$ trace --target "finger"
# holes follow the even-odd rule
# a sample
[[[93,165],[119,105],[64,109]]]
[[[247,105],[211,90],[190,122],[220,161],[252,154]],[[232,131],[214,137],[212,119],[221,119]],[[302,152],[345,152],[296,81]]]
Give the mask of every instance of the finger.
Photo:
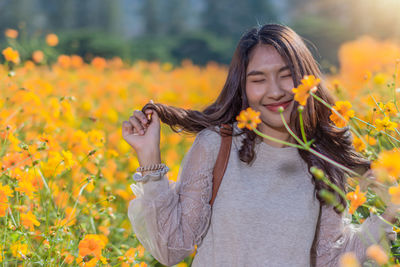
[[[134,113],[134,117],[135,115],[142,123],[144,125],[148,123],[148,121],[144,113],[141,111],[136,110]]]
[[[123,121],[122,128],[122,132],[123,136],[128,135],[133,133],[132,125],[127,121]]]
[[[144,128],[138,119],[134,116],[130,116],[129,119],[129,121],[133,126],[136,130],[138,132],[141,134],[144,134]]]
[[[151,123],[153,115],[157,113],[156,111],[155,113],[155,111],[151,109],[147,109],[146,111],[145,109],[145,113],[148,119],[149,123]]]
[[[151,115],[152,119],[154,117],[155,120],[158,120],[159,118],[158,113],[156,111],[152,110],[151,111]]]

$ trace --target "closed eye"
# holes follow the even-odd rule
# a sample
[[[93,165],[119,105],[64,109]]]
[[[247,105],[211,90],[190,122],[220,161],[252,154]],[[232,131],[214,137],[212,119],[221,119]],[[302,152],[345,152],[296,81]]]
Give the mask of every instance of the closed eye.
[[[291,77],[291,74],[287,74],[289,75],[281,76],[281,78],[283,78]]]
[[[256,80],[252,82],[262,82],[266,80],[264,79],[260,80]]]

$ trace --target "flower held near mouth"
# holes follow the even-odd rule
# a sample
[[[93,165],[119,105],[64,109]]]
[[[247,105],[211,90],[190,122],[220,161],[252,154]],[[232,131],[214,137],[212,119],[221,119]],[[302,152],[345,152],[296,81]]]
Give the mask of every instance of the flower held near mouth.
[[[250,130],[252,130],[257,127],[258,124],[262,122],[261,121],[259,117],[260,116],[260,112],[258,112],[249,107],[245,110],[242,110],[238,116],[237,115],[236,119],[238,122],[238,127],[241,128],[247,127]]]
[[[305,106],[306,103],[309,96],[310,91],[314,93],[317,89],[317,85],[320,83],[320,79],[315,77],[314,75],[305,75],[303,79],[301,80],[301,84],[297,87],[292,89],[292,91],[295,95],[294,99],[300,104],[300,105]]]

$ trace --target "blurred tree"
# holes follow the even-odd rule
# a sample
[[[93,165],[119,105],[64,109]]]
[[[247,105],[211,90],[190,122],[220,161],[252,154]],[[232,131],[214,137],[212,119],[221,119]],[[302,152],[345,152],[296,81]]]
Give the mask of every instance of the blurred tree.
[[[75,24],[76,4],[76,0],[64,0],[59,2],[60,7],[59,8],[58,17],[61,23],[61,27],[68,29],[74,28]]]
[[[145,34],[147,34],[156,35],[160,33],[160,29],[159,25],[160,25],[158,17],[157,6],[159,1],[157,0],[148,0],[144,1],[143,9],[143,13],[145,29]]]
[[[103,3],[104,7],[102,8],[103,12],[102,17],[104,25],[104,29],[109,32],[113,34],[120,34],[121,24],[120,26],[121,20],[120,21],[121,16],[121,13],[120,0],[103,0]]]
[[[166,11],[164,14],[168,15],[166,17],[165,24],[167,27],[166,33],[169,34],[180,34],[185,31],[185,27],[186,23],[185,22],[187,19],[188,9],[187,0],[168,0],[167,2]]]
[[[203,14],[203,20],[205,29],[218,35],[227,36],[234,36],[235,39],[239,38],[242,33],[247,29],[258,24],[263,24],[269,22],[275,21],[277,17],[274,5],[268,0],[249,0],[245,1],[239,0],[222,0],[218,1],[210,0],[205,0],[206,4],[206,8]]]

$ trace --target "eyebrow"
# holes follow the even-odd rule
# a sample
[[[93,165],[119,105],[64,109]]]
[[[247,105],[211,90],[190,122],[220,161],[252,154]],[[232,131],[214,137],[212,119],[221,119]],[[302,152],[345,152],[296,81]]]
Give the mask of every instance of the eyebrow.
[[[255,70],[252,71],[247,74],[247,78],[248,76],[259,75],[264,75],[264,72]],[[277,71],[280,72],[281,72],[285,70],[290,69],[288,65],[282,67]]]

